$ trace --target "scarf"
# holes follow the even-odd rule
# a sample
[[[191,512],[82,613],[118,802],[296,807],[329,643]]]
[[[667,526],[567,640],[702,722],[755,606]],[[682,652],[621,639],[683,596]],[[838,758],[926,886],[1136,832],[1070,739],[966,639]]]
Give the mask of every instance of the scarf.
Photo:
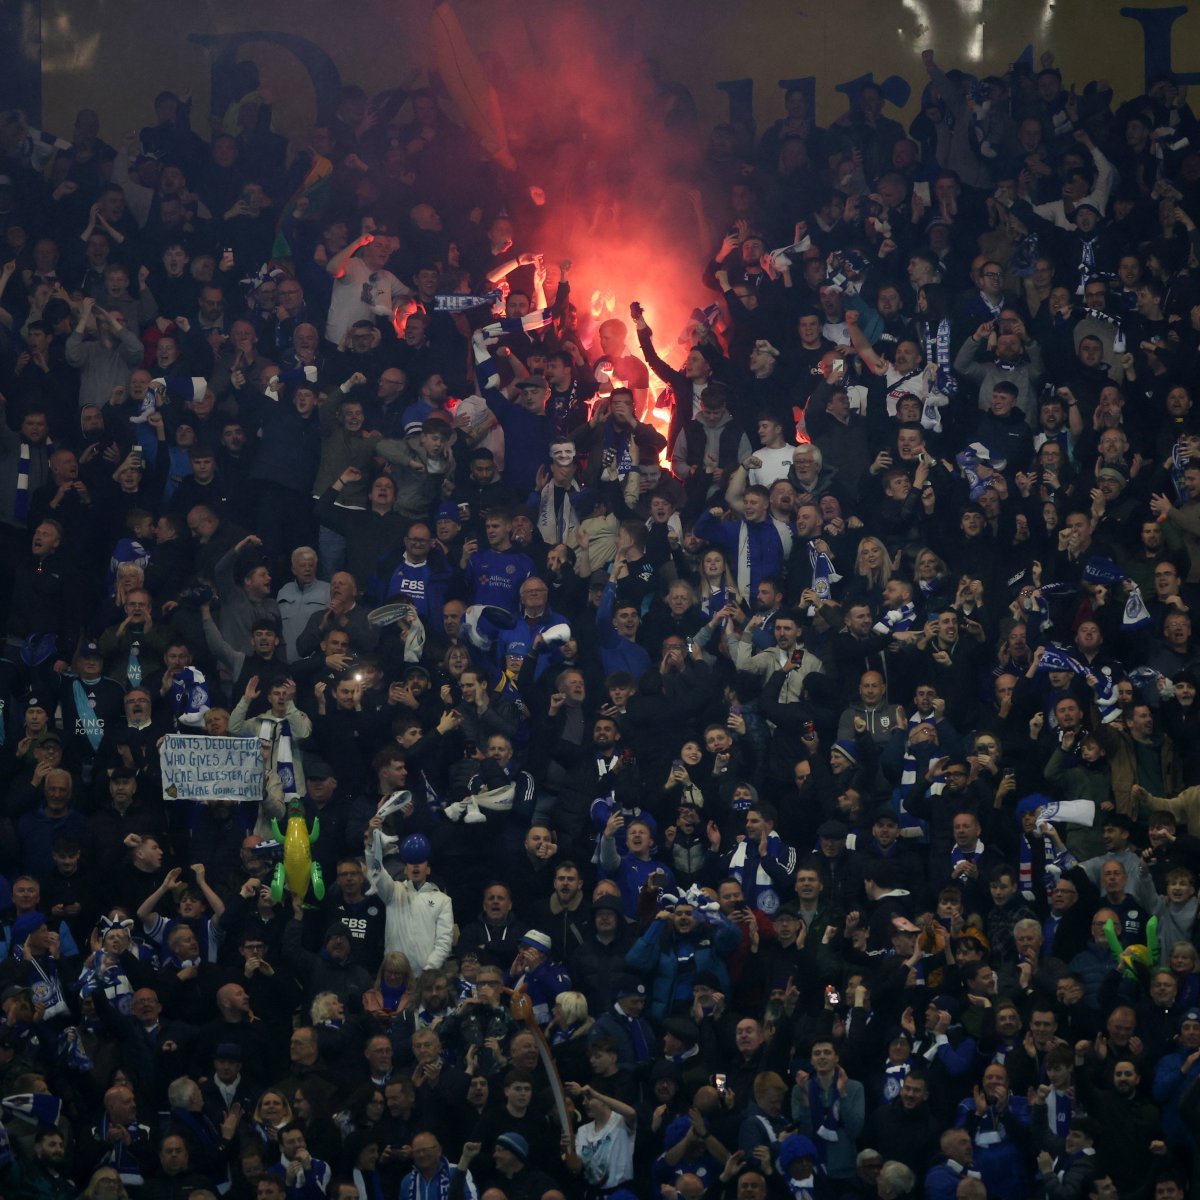
[[[122,1182],[128,1186],[141,1186],[144,1182],[141,1164],[131,1148],[122,1142],[113,1143],[100,1161],[104,1165],[110,1166],[117,1171]],[[148,1140],[150,1130],[139,1124],[126,1127],[132,1144],[142,1144]],[[94,1133],[97,1141],[103,1145],[107,1145],[107,1134],[111,1123],[106,1112]]]
[[[288,720],[283,720],[278,723],[279,737],[277,747],[276,768],[284,793],[285,801],[297,797],[296,779],[293,760],[290,727]]]
[[[880,634],[889,634],[895,632],[902,632],[910,630],[915,621],[916,612],[914,603],[909,601],[897,608],[884,613],[881,618],[873,627],[873,631]]]
[[[761,864],[762,860],[756,856],[757,865],[753,879],[748,878],[747,860],[751,841],[747,839],[737,845],[730,858],[728,874],[742,885],[745,898],[752,909],[757,908],[770,917],[779,909],[780,899],[769,876]],[[781,861],[786,855],[786,848],[777,834],[771,833],[768,838],[769,853]]]
[[[737,566],[736,570],[738,587],[743,594],[749,596],[753,590],[751,586],[753,565],[748,521],[739,521]]]
[[[603,429],[603,451],[613,451],[615,459],[615,466],[618,474],[622,479],[634,469],[629,448],[631,435],[627,432],[618,434],[611,422],[605,422]]]
[[[900,1094],[902,1083],[912,1070],[913,1063],[911,1056],[902,1063],[888,1063],[884,1070],[884,1083],[883,1092],[885,1101],[890,1102],[896,1099]]]
[[[619,1024],[624,1024],[629,1035],[634,1053],[634,1061],[638,1064],[647,1063],[652,1056],[650,1045],[646,1037],[645,1031],[640,1020],[624,1013],[617,1004],[613,1004],[613,1012]]]
[[[394,1013],[398,1010],[401,1001],[408,990],[406,985],[396,986],[388,985],[381,980],[378,989],[382,998],[384,1012]]]
[[[840,1096],[837,1091],[836,1077],[831,1088],[833,1099],[827,1104],[825,1092],[815,1074],[808,1080],[808,1089],[810,1120],[816,1139],[815,1144],[818,1154],[818,1161],[824,1162],[826,1148],[824,1143],[835,1143],[839,1140],[842,1123],[840,1117]]]
[[[14,504],[14,518],[23,523],[28,518],[29,512],[31,466],[31,444],[23,438],[20,445]],[[44,444],[46,462],[53,451],[53,445],[48,439]]]
[[[927,361],[934,364],[936,368],[934,386],[935,390],[951,398],[957,394],[957,383],[951,367],[951,325],[949,319],[943,318],[935,328],[930,321],[925,323],[924,349]]]
[[[353,1173],[353,1180],[358,1192],[359,1200],[385,1200],[384,1191],[380,1174],[378,1170],[372,1170],[367,1177],[357,1166]]]
[[[130,689],[140,687],[143,679],[143,671],[140,658],[140,644],[136,635],[130,646],[128,657],[126,674]]]
[[[1080,675],[1085,675],[1089,673],[1089,669],[1065,652],[1048,646],[1044,649],[1042,657],[1038,664],[1037,670],[1042,671],[1069,672]]]
[[[128,1016],[131,1010],[133,989],[127,976],[119,965],[105,967],[103,961],[105,952],[99,949],[90,958],[79,978],[79,991],[81,996],[91,996],[98,990],[102,990],[112,1005],[122,1014]]]
[[[171,1112],[172,1121],[186,1126],[197,1146],[206,1152],[214,1151],[220,1143],[221,1137],[219,1130],[210,1118],[202,1113],[197,1114],[181,1108],[174,1108]],[[226,1165],[220,1169],[221,1175],[215,1189],[219,1195],[225,1195],[231,1188],[232,1184],[229,1167]]]
[[[427,1182],[415,1167],[401,1181],[398,1200],[448,1200],[451,1184],[457,1171],[443,1155],[434,1178]],[[475,1200],[476,1192],[471,1176],[468,1170],[465,1182],[465,1194],[471,1200]]]
[[[1011,361],[996,359],[992,365],[997,369],[1003,372],[1012,372],[1022,367],[1027,366],[1029,361],[1027,356],[1023,354],[1017,360]],[[998,313],[993,315],[993,319],[998,319]]]
[[[92,703],[88,697],[81,681],[77,676],[72,685],[72,694],[78,725],[82,727],[85,736],[93,752],[98,750],[103,737],[103,722],[95,714]]]
[[[539,533],[548,546],[554,546],[566,542],[569,536],[577,529],[579,524],[572,500],[573,496],[581,491],[579,483],[574,482],[564,491],[561,506],[557,504],[557,486],[552,479],[544,486],[539,494],[537,526]]]
[[[552,309],[535,309],[523,318],[506,318],[490,324],[475,332],[472,339],[472,350],[476,365],[476,377],[481,393],[498,390],[500,379],[498,364],[489,349],[505,335],[534,332],[551,323],[553,319]]]
[[[800,1200],[811,1200],[815,1195],[815,1176],[810,1174],[806,1179],[799,1180],[794,1178],[789,1175],[784,1175],[790,1195]]]
[[[484,307],[491,308],[502,299],[502,294],[498,289],[481,294],[451,294],[439,293],[434,296],[433,311],[438,312],[461,313],[477,308]]]
[[[1035,831],[1034,835],[1022,836],[1019,840],[1019,884],[1021,895],[1028,901],[1033,902],[1035,898],[1033,882],[1033,840],[1040,836],[1043,844],[1043,861],[1049,863],[1054,854],[1053,842],[1047,835],[1038,835]],[[1052,888],[1048,871],[1044,880],[1044,888],[1048,896]]]
[[[986,848],[980,838],[973,849],[969,851],[963,851],[956,845],[952,848],[951,855],[951,865],[952,867],[963,861],[968,861],[975,864]]]
[[[30,969],[30,976],[24,985],[31,988],[33,1002],[46,1005],[42,1020],[49,1021],[56,1017],[69,1014],[59,979],[57,963],[53,956],[46,954],[44,961],[31,957],[25,959]],[[14,952],[19,947],[14,944]]]
[[[955,460],[960,469],[969,488],[969,497],[972,502],[977,502],[988,489],[994,486],[990,479],[980,475],[979,470],[981,463],[980,453],[986,449],[979,443],[973,443],[955,456]],[[989,464],[995,468],[997,464]]]
[[[902,835],[905,829],[923,829],[921,821],[908,812],[906,802],[917,782],[918,768],[916,757],[906,739],[902,763],[902,770],[899,784],[892,794],[896,804]],[[922,724],[927,723],[936,726],[936,720],[933,715],[923,716],[916,710],[908,716],[909,736]]]
[[[188,667],[173,675],[171,689],[172,712],[178,724],[195,728],[202,728],[205,715],[211,707],[209,692],[204,674],[196,668]]]
[[[1074,294],[1081,296],[1084,294],[1086,283],[1096,274],[1096,248],[1098,240],[1098,235],[1094,234],[1090,237],[1080,241],[1080,258],[1078,268],[1079,280]]]
[[[1050,1127],[1058,1137],[1065,1138],[1068,1132],[1073,1115],[1073,1102],[1069,1094],[1052,1088],[1046,1098],[1047,1116]]]
[[[812,573],[813,590],[820,600],[827,602],[832,599],[831,585],[843,579],[836,571],[829,555],[816,549],[814,544],[810,543],[808,547],[808,552]]]
[[[1172,485],[1175,491],[1177,500],[1180,504],[1187,502],[1189,498],[1183,479],[1184,470],[1189,461],[1180,444],[1176,443],[1172,448],[1170,474]],[[1158,518],[1160,523],[1166,519],[1165,515]]]

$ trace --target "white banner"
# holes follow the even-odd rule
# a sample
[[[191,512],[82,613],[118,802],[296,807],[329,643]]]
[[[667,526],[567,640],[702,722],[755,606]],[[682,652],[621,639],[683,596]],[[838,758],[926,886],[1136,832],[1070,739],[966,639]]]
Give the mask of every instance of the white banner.
[[[262,799],[264,766],[258,738],[195,736],[171,734],[164,737],[160,749],[160,761],[164,800],[228,800],[242,802],[258,802]]]

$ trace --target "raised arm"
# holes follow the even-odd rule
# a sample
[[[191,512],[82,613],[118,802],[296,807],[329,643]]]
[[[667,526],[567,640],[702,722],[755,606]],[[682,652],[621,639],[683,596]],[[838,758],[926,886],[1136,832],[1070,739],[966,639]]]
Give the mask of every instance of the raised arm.
[[[370,233],[364,233],[357,239],[351,242],[326,263],[326,272],[336,279],[341,279],[345,274],[346,263],[358,250],[374,241],[374,235]]]

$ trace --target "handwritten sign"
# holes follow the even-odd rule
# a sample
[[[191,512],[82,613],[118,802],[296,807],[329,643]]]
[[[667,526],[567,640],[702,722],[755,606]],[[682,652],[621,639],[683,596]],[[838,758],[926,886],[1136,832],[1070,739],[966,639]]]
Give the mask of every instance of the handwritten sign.
[[[255,738],[172,735],[164,737],[160,750],[160,761],[164,798],[171,800],[227,800],[241,802],[258,802],[262,799],[264,770],[259,741]]]

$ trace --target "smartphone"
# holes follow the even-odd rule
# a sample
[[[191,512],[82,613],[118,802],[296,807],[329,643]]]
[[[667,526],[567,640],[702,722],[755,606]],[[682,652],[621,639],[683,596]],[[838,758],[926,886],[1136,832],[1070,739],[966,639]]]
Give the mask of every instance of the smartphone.
[[[837,1006],[841,1001],[840,994],[833,985],[827,985],[825,989],[825,998],[828,1005],[832,1007]]]
[[[931,202],[931,198],[930,185],[928,181],[918,181],[913,184],[913,192],[927,207]]]
[[[725,1096],[727,1090],[726,1083],[726,1074],[720,1073],[713,1076],[714,1085],[722,1097]]]
[[[672,763],[672,770],[676,770],[676,771],[685,769],[685,764],[682,759],[676,758]]]

